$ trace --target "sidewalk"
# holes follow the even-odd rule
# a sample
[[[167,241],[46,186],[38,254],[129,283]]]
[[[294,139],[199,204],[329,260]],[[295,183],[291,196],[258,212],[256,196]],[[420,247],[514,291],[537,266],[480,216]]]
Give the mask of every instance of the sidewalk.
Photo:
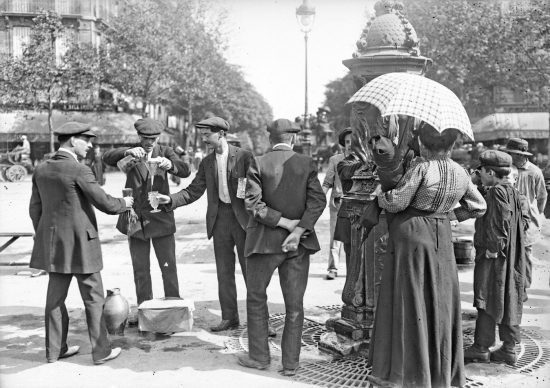
[[[33,239],[20,239],[0,254],[0,386],[4,388],[35,387],[216,387],[313,387],[313,383],[329,387],[349,386],[360,379],[360,371],[364,370],[360,360],[349,360],[334,364],[330,356],[317,351],[313,342],[323,330],[326,319],[337,315],[341,302],[340,296],[345,282],[345,268],[340,268],[338,278],[332,281],[325,280],[328,245],[328,210],[323,214],[316,228],[323,250],[313,256],[305,299],[307,321],[302,356],[303,373],[293,379],[280,376],[277,371],[280,366],[281,315],[285,310],[276,273],[268,290],[270,315],[279,335],[272,344],[273,363],[267,371],[248,370],[237,365],[235,355],[247,346],[245,328],[220,334],[208,332],[208,327],[219,322],[221,314],[218,303],[216,274],[211,241],[206,240],[204,220],[206,201],[205,196],[192,205],[176,210],[177,234],[178,273],[182,297],[195,301],[193,332],[176,334],[170,337],[150,335],[140,336],[136,328],[127,328],[125,336],[112,336],[113,344],[124,349],[119,358],[101,366],[93,366],[81,299],[76,284],[72,284],[66,304],[71,317],[69,339],[70,345],[81,345],[81,352],[77,355],[50,365],[45,362],[43,313],[48,276],[33,277],[15,274],[29,269],[23,266],[6,266],[12,261],[28,263]],[[548,220],[545,225],[545,243],[535,247],[536,263],[535,278],[525,307],[522,328],[527,335],[521,348],[523,357],[528,362],[523,371],[493,364],[467,366],[468,386],[507,387],[541,387],[549,385],[550,369],[546,363],[550,361],[550,290],[548,285],[550,256],[548,249],[550,226]],[[97,212],[105,266],[102,272],[105,289],[118,287],[130,302],[135,304],[134,287],[126,238],[115,230],[116,217]],[[3,183],[0,205],[0,231],[32,231],[27,209],[31,185],[28,179],[18,183]],[[471,267],[459,271],[466,342],[473,326],[472,288],[473,272]],[[239,269],[237,275],[238,298],[242,326],[246,323],[246,289]],[[124,183],[122,174],[108,173],[105,190],[118,196]],[[155,296],[162,297],[162,283],[156,259],[152,258],[151,268]],[[467,233],[471,226],[460,225],[460,231]],[[188,179],[179,186],[186,187]]]

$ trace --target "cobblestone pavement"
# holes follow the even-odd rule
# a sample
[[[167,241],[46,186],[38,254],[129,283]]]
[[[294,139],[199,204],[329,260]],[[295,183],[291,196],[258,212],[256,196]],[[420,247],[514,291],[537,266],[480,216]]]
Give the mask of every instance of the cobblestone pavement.
[[[53,364],[45,363],[43,310],[48,276],[30,277],[33,272],[23,265],[8,265],[28,263],[33,241],[28,237],[21,238],[0,254],[0,387],[150,387],[154,386],[173,387],[304,387],[323,386],[327,387],[368,386],[363,380],[368,371],[363,358],[333,361],[331,356],[319,352],[315,345],[327,319],[339,315],[340,297],[345,281],[345,269],[341,266],[338,277],[331,282],[324,279],[328,249],[328,210],[323,214],[316,227],[323,250],[313,256],[305,299],[306,319],[301,372],[293,379],[282,377],[277,371],[280,366],[279,342],[284,306],[276,273],[268,289],[271,322],[280,334],[272,343],[273,366],[265,371],[253,371],[238,367],[234,354],[246,350],[246,289],[239,269],[237,277],[238,299],[242,326],[235,331],[215,334],[208,331],[208,327],[219,322],[220,316],[212,243],[206,237],[205,224],[206,196],[196,202],[175,212],[178,229],[176,234],[178,273],[182,296],[195,302],[193,331],[166,336],[140,334],[135,327],[127,328],[124,336],[112,336],[112,342],[124,350],[120,358],[100,366],[93,366],[82,305],[77,286],[72,284],[67,300],[70,318],[69,343],[82,346],[79,355]],[[549,385],[550,291],[549,285],[550,253],[550,222],[546,221],[543,238],[535,247],[535,278],[525,307],[522,325],[524,340],[520,348],[523,362],[517,369],[491,364],[471,364],[467,366],[468,387],[543,387]],[[119,287],[131,304],[135,304],[132,270],[126,238],[115,230],[116,217],[96,212],[103,249],[104,263],[103,277],[105,289]],[[28,176],[23,182],[15,183],[0,182],[0,232],[32,231],[28,210],[31,182]],[[472,267],[460,269],[459,275],[466,343],[471,336],[475,316],[472,306]],[[124,184],[124,176],[119,173],[107,173],[106,191],[118,197]],[[158,266],[153,258],[151,269],[155,297],[162,297],[162,283]],[[455,228],[456,234],[468,234],[473,232],[472,223],[464,223]],[[179,187],[185,187],[190,180],[186,178]],[[172,185],[172,192],[179,189]]]

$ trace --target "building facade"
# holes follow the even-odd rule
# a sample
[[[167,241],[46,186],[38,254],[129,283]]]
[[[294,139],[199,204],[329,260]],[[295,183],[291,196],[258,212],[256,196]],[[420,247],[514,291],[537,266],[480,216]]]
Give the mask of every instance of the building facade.
[[[61,56],[66,48],[66,41],[74,37],[80,42],[89,43],[97,47],[101,42],[103,31],[108,25],[109,19],[118,13],[119,2],[115,0],[0,0],[0,53],[16,57],[21,56],[25,45],[29,41],[32,19],[42,10],[54,11],[62,16],[62,22],[68,27],[68,34],[72,35],[59,40],[56,45],[57,57]]]

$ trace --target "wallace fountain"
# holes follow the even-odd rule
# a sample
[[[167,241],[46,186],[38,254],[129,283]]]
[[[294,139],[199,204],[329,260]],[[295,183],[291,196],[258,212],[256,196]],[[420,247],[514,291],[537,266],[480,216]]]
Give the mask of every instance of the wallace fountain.
[[[378,110],[369,104],[358,102],[353,102],[350,120],[353,131],[355,151],[364,164],[353,177],[354,184],[350,192],[344,195],[341,206],[352,223],[351,238],[351,256],[348,264],[346,280],[342,294],[343,305],[340,318],[330,319],[326,322],[328,332],[321,336],[319,347],[341,355],[356,353],[367,354],[368,347],[375,314],[378,288],[386,251],[387,225],[384,212],[380,216],[379,221],[365,240],[366,230],[359,221],[365,209],[375,198],[374,191],[380,180],[381,174],[392,175],[392,166],[376,166],[373,160],[373,152],[371,140],[375,135],[383,135],[388,126],[381,125]],[[385,0],[375,3],[376,15],[368,22],[357,42],[357,50],[351,59],[344,60],[343,64],[351,71],[357,90],[378,76],[392,72],[404,72],[423,75],[432,60],[420,55],[417,35],[414,29],[404,15],[404,7],[400,2]],[[403,116],[396,119],[398,129],[396,147],[396,159],[405,157],[414,121]]]

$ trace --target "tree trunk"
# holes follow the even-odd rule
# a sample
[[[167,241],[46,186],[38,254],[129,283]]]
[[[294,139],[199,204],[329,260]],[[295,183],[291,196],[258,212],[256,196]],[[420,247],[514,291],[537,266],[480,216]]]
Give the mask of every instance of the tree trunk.
[[[144,99],[143,103],[142,110],[141,114],[143,118],[149,117],[148,116],[146,111],[147,105],[147,104]]]
[[[51,99],[51,95],[47,98],[49,99],[48,104],[48,124],[50,139],[50,152],[52,153],[55,151],[54,146],[54,142],[53,121],[53,117],[52,119],[53,113],[53,103]]]

